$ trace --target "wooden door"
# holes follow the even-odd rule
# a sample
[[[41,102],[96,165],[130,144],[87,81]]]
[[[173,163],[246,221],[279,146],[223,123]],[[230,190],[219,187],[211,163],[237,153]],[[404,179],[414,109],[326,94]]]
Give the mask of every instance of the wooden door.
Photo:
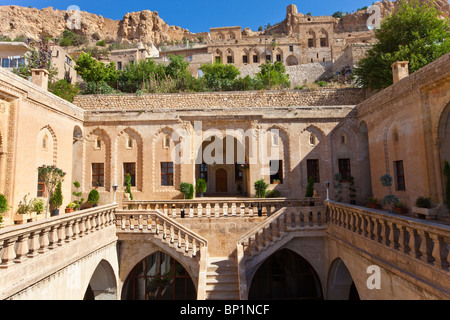
[[[216,193],[223,193],[227,192],[227,173],[225,169],[218,169],[216,172],[215,177],[216,175]]]

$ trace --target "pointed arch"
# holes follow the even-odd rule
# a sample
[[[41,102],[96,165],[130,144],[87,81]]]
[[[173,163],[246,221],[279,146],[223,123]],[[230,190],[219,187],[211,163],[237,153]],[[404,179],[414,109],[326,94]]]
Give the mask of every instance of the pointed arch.
[[[53,160],[53,165],[57,166],[57,139],[56,135],[54,131],[50,125],[46,125],[40,129],[40,132],[44,131],[42,130],[47,130],[50,134],[52,138],[53,146],[52,144]]]
[[[95,137],[99,137],[103,143],[105,147],[104,154],[104,185],[105,191],[110,192],[112,184],[111,181],[111,164],[112,158],[111,153],[112,147],[111,143],[111,139],[107,132],[103,128],[98,127],[91,131],[87,136],[87,141],[94,142]]]
[[[135,143],[131,149],[136,146],[136,173],[135,171],[136,179],[136,187],[138,191],[143,191],[144,164],[143,143],[143,139],[141,134],[137,131],[131,127],[127,127],[119,132],[118,137],[116,141],[116,150],[120,150],[118,145],[121,137],[127,137],[132,139]],[[129,147],[128,143],[126,143],[125,148]]]

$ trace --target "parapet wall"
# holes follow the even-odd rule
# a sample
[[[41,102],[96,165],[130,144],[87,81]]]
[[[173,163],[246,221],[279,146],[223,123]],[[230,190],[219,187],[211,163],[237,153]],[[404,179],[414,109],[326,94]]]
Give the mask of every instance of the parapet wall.
[[[74,104],[86,110],[136,110],[159,109],[195,109],[228,108],[275,107],[308,106],[326,106],[357,105],[366,99],[367,93],[365,90],[356,88],[348,88],[344,89],[295,90],[273,91],[254,91],[232,92],[198,93],[154,94],[145,94],[140,96],[132,95],[80,95],[75,97]]]

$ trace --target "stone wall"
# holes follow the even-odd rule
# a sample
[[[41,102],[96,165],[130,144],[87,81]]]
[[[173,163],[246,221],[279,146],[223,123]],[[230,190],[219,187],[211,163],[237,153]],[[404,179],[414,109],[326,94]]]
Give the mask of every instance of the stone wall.
[[[131,95],[84,95],[76,96],[74,100],[74,104],[86,110],[137,110],[160,109],[199,109],[222,108],[278,107],[303,106],[324,106],[357,105],[366,99],[366,91],[362,89],[352,88],[345,89],[298,90],[272,91],[258,91],[199,93],[159,94],[146,94],[141,96]]]

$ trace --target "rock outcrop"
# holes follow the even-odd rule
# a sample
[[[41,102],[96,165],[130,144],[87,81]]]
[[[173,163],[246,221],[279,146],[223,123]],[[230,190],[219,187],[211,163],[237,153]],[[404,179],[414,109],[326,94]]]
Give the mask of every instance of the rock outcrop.
[[[114,20],[106,18],[102,16],[82,11],[78,11],[79,16],[80,28],[72,30],[86,36],[92,41],[102,39],[111,41],[119,41],[136,42],[141,41],[145,43],[158,43],[162,41],[181,40],[186,35],[190,35],[190,31],[176,26],[170,26],[159,17],[157,12],[146,10],[140,12],[127,13],[122,20]],[[13,39],[17,37],[25,36],[26,38],[37,39],[43,36],[59,37],[64,30],[67,29],[67,21],[77,21],[73,10],[71,13],[65,10],[56,10],[51,7],[41,9],[12,6],[0,6],[0,33]]]

